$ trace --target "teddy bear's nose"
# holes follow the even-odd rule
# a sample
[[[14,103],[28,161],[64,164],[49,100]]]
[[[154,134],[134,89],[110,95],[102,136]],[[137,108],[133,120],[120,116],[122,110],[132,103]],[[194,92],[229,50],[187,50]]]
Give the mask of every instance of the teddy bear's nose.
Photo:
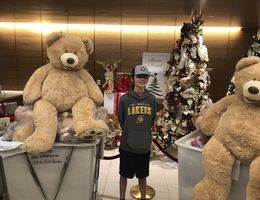
[[[68,58],[66,61],[68,62],[66,63],[72,64],[76,61],[72,58]]]
[[[248,88],[248,91],[252,94],[258,94],[259,93],[259,89],[257,87],[253,86],[252,86]]]

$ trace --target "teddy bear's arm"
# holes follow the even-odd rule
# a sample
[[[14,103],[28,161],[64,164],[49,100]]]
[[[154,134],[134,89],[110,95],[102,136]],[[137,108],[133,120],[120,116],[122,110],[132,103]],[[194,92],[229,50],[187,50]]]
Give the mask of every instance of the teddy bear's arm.
[[[23,92],[23,99],[26,104],[32,104],[36,101],[41,97],[41,90],[42,84],[45,79],[46,78],[49,71],[50,71],[50,67],[49,65],[45,65],[36,70],[32,75],[26,84],[24,89]]]
[[[198,126],[202,132],[209,136],[210,136],[214,135],[215,129],[217,125],[222,114],[223,113],[227,110],[228,104],[229,106],[232,102],[234,98],[234,95],[230,95],[230,96],[225,97],[218,101],[209,108],[197,121]]]
[[[90,98],[98,105],[102,105],[103,103],[103,95],[100,89],[96,83],[95,82],[91,75],[84,69],[83,69],[79,71],[79,75],[82,80],[83,80],[86,85],[88,89],[88,93]]]

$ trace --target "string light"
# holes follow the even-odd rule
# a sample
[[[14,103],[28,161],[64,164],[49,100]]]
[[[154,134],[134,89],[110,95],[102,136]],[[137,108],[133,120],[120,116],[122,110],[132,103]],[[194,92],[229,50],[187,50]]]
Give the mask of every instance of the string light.
[[[150,32],[172,32],[176,31],[179,32],[181,28],[181,26],[162,26],[156,25],[158,26],[150,25],[121,25],[99,24],[70,24],[48,23],[39,23],[19,22],[0,22],[0,29],[15,29],[28,30],[34,32],[41,33],[39,32],[45,33],[49,33],[55,31],[65,31],[69,30],[84,31],[94,31],[92,30],[103,32],[118,32],[122,31],[131,33]],[[203,32],[236,32],[240,31],[242,27],[214,27],[207,26],[203,27]]]

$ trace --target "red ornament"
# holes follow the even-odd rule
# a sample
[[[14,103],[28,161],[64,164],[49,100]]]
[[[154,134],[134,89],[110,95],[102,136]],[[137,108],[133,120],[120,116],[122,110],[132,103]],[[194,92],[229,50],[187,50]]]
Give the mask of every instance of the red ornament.
[[[120,77],[115,87],[115,92],[127,92],[130,87],[132,86],[132,82],[129,76],[125,74],[121,74],[123,75],[120,75]]]

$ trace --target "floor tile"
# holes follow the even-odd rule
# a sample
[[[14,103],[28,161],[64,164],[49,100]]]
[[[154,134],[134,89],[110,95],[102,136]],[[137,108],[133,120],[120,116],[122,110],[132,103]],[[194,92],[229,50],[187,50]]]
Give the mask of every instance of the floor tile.
[[[170,199],[173,200],[178,200],[178,185],[168,185],[169,195],[170,193]]]
[[[103,200],[108,199],[118,199],[119,195],[119,183],[107,182],[107,183],[104,190],[103,196]]]
[[[178,170],[176,169],[170,169],[168,170],[164,170],[166,183],[169,185],[178,185]]]
[[[109,170],[110,169],[105,168],[103,168],[99,170],[99,174],[98,185],[98,190],[99,188],[101,192],[101,189],[103,189],[102,192],[102,194],[105,187],[107,181]]]
[[[170,200],[170,196],[169,193],[157,192],[156,193],[156,194],[154,198],[152,199],[155,200]]]
[[[112,161],[110,160],[100,160],[100,169],[104,169],[102,168],[107,169],[111,168],[110,167],[110,165]]]
[[[156,192],[156,197],[152,200],[178,200],[178,163],[173,161],[163,154],[157,155],[151,159],[150,164],[150,174],[147,180],[147,184],[154,188]],[[98,191],[97,200],[112,200],[119,199],[119,177],[120,179],[119,170],[119,159],[114,159],[112,160],[102,160],[100,164],[100,168],[99,183]],[[134,178],[132,179],[128,179],[128,182],[126,192],[126,200],[134,200],[130,193],[130,188],[138,184],[138,178]],[[104,151],[104,156],[112,156],[118,154],[118,149],[110,151]]]

